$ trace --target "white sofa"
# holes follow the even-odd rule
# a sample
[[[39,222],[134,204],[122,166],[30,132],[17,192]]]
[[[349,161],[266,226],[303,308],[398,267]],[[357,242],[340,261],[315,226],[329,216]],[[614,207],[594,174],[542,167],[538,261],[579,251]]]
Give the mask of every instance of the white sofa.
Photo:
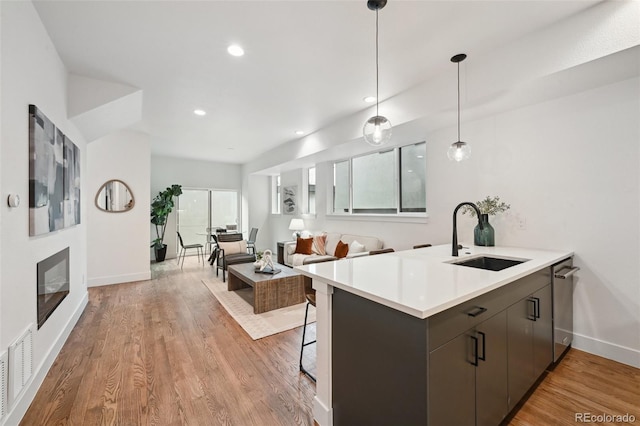
[[[326,233],[325,249],[326,255],[315,254],[303,254],[295,253],[296,245],[296,241],[287,242],[284,246],[284,263],[288,266],[297,266],[314,263],[336,260],[338,259],[334,255],[339,240],[349,245],[349,252],[346,257],[349,258],[360,256],[368,255],[369,251],[382,249],[383,245],[383,241],[375,237],[336,233]]]

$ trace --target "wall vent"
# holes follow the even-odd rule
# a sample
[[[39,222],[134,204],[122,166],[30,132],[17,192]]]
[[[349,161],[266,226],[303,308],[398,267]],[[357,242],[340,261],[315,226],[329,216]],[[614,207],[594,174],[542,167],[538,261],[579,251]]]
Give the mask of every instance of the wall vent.
[[[0,356],[0,423],[1,425],[8,411],[8,402],[7,398],[8,392],[8,354],[5,350]]]
[[[21,395],[32,376],[33,368],[32,346],[33,344],[33,324],[9,347],[8,359],[9,363],[8,376],[8,405],[11,406]]]

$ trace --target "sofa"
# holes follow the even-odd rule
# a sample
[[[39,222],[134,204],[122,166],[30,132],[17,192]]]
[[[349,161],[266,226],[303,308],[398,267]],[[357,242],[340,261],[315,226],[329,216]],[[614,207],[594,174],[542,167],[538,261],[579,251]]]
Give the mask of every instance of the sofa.
[[[283,256],[285,265],[292,267],[307,264],[323,262],[336,260],[341,257],[350,258],[369,255],[369,251],[382,249],[383,245],[383,241],[375,237],[336,233],[319,233],[315,235],[295,241],[287,242],[284,245]],[[301,250],[306,252],[301,254],[297,243],[301,240],[301,246],[309,246],[308,238],[313,239],[311,246],[311,250]],[[341,253],[335,253],[338,248]]]

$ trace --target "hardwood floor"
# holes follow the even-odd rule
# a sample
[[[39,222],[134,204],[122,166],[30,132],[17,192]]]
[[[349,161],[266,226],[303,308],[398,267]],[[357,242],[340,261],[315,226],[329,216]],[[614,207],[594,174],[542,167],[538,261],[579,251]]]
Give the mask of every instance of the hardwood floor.
[[[21,424],[32,425],[68,424],[73,425],[179,425],[312,425],[311,407],[316,385],[298,373],[298,365],[301,328],[253,341],[228,314],[202,283],[200,279],[215,276],[215,268],[198,266],[194,258],[187,258],[183,272],[170,260],[154,266],[151,281],[89,288],[89,303],[79,322],[61,351],[24,418]]]
[[[215,275],[214,267],[198,265],[193,257],[186,259],[183,272],[171,260],[152,266],[153,280],[89,289],[89,304],[55,362],[22,421],[22,425],[241,425],[314,425],[311,407],[316,385],[298,372],[298,363],[301,328],[253,341],[227,313],[200,281]],[[633,414],[640,425],[640,370],[572,349],[560,365],[548,375],[509,423],[513,425],[549,425],[576,424],[574,412],[589,412],[593,414]],[[314,344],[305,348],[305,366],[314,366]],[[313,325],[310,338],[315,338]]]
[[[526,401],[522,408],[514,415],[509,424],[514,426],[537,425],[575,425],[581,423],[591,423],[586,421],[579,421],[580,417],[584,420],[587,415],[594,416],[610,415],[614,416],[627,414],[636,420],[630,421],[594,421],[590,424],[633,424],[640,425],[640,370],[632,367],[578,350],[571,349],[555,368],[544,379]]]

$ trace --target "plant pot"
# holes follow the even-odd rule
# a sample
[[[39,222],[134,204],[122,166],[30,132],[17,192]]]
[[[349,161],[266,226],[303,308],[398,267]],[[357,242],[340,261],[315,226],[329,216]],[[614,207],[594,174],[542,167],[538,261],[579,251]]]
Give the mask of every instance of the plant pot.
[[[156,262],[162,262],[165,260],[167,249],[167,245],[163,243],[162,248],[154,247]]]
[[[480,218],[483,226],[482,231],[478,224],[474,229],[474,244],[477,246],[495,246],[495,240],[494,229],[489,223],[488,218],[488,214],[481,214]]]

